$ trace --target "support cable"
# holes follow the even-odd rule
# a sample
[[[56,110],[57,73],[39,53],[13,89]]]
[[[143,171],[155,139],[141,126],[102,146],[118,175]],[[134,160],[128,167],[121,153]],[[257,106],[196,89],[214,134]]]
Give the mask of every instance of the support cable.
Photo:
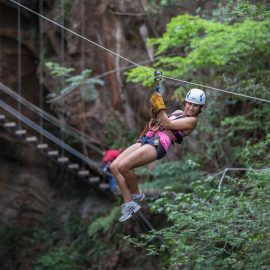
[[[21,59],[22,61],[21,54],[21,44],[22,40],[21,29],[21,6],[17,6],[17,92],[19,96],[21,96],[21,92],[22,86],[21,88],[22,70],[22,64]],[[17,109],[20,113],[21,111],[21,105],[20,100],[18,100],[17,105]],[[20,126],[20,121],[19,124]]]
[[[2,59],[2,52],[3,54],[2,47],[2,34],[1,36],[2,30],[1,32],[2,26],[2,14],[0,10],[0,79],[1,81],[2,71],[2,64],[3,66],[2,62],[3,64]]]
[[[81,0],[81,4],[80,8],[81,14],[81,35],[84,36],[85,36],[85,7],[84,0]],[[85,44],[84,40],[81,40],[81,53],[82,57],[81,62],[81,70],[84,70],[85,68]]]
[[[60,65],[63,66],[64,66],[65,60],[65,40],[64,42],[65,36],[64,27],[62,28],[60,28]],[[61,141],[65,142],[64,141],[64,125],[65,121],[64,114],[64,100],[62,100],[61,103],[60,121],[61,123]],[[65,26],[64,25],[64,0],[61,0],[61,4],[60,8],[61,12],[60,19],[61,25]],[[61,80],[61,89],[65,88],[64,87],[64,78],[62,75]],[[62,147],[61,149],[61,155],[63,155],[64,154],[63,149]]]
[[[53,142],[57,145],[71,154],[84,162],[89,165],[89,167],[93,169],[100,174],[102,175],[105,173],[99,168],[99,164],[90,159],[77,150],[72,147],[61,140],[54,135],[38,125],[28,118],[26,117],[16,110],[3,101],[1,99],[0,101],[0,107],[1,107],[15,117],[25,124],[30,127],[37,132],[40,133],[49,140]]]
[[[107,48],[106,48],[99,44],[87,38],[68,28],[50,19],[43,15],[42,15],[35,11],[13,0],[8,0],[11,2],[22,7],[32,13],[38,16],[39,16],[45,20],[46,20],[62,28],[76,36],[81,38],[86,41],[108,52],[136,66],[141,67],[148,71],[152,73],[153,71],[152,69],[144,67],[118,54]]]
[[[37,114],[41,117],[43,117],[43,118],[57,127],[60,127],[61,124],[59,120],[48,113],[42,110],[24,98],[20,96],[9,88],[0,82],[0,91],[2,91],[8,95],[16,100],[21,102],[23,105]],[[90,137],[71,126],[67,124],[65,124],[65,131],[69,134],[75,138],[80,140],[82,136],[83,137],[84,137],[88,147],[93,150],[97,153],[101,155],[102,155],[103,152],[97,147],[90,143],[91,139]]]
[[[11,2],[22,7],[32,13],[60,27],[64,29],[74,35],[110,53],[134,65],[135,66],[140,67],[148,72],[153,72],[153,69],[148,68],[141,65],[128,59],[101,45],[93,41],[62,25],[48,18],[29,8],[21,4],[14,0],[8,0]],[[265,99],[252,96],[225,90],[218,88],[190,82],[172,77],[166,76],[162,76],[167,79],[193,85],[208,89],[222,92],[246,98],[253,99],[258,101],[270,103],[270,100]]]
[[[85,34],[85,25],[84,21],[85,17],[85,11],[84,0],[81,0],[80,3],[80,11],[81,35],[84,36]],[[84,40],[80,40],[81,42],[81,58],[80,65],[81,71],[82,73],[85,68],[85,45]],[[83,152],[88,155],[87,150],[85,147],[85,141],[83,137],[82,138],[81,143]],[[83,122],[83,123],[80,130],[84,133],[85,129],[86,122],[84,117]],[[82,100],[83,104],[83,112],[85,112],[84,100]]]
[[[149,221],[140,210],[137,212],[137,213],[149,229],[150,231],[154,231],[155,230],[153,226]]]
[[[43,81],[43,74],[44,56],[44,50],[43,31],[43,23],[42,18],[39,17],[39,107],[42,111],[43,109],[43,102],[44,104],[43,98],[44,94]],[[39,13],[43,14],[43,0],[39,0]],[[43,118],[41,115],[39,118],[39,124],[42,128],[43,126]],[[40,140],[43,141],[42,134],[41,134]]]

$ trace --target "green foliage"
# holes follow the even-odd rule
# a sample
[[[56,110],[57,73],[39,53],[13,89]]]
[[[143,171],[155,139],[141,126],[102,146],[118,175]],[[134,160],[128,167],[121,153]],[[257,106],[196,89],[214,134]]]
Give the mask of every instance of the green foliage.
[[[213,12],[214,18],[215,17],[219,20],[223,19],[222,20],[230,22],[232,21],[241,20],[248,18],[255,20],[261,20],[270,19],[270,12],[260,3],[252,4],[251,1],[243,0],[231,1],[233,0],[226,0],[227,4],[223,6],[222,6],[215,11]]]
[[[182,269],[195,269],[199,270],[210,269],[243,269],[247,270],[260,269],[269,269],[270,265],[269,256],[270,251],[268,241],[270,234],[269,224],[270,220],[269,209],[270,211],[270,199],[269,195],[270,187],[269,180],[270,172],[267,171],[259,173],[253,173],[248,175],[242,179],[232,179],[231,177],[221,193],[217,191],[217,178],[211,177],[203,181],[197,181],[194,187],[194,193],[186,194],[181,193],[175,194],[168,191],[164,192],[162,198],[153,203],[152,210],[155,211],[165,213],[172,225],[168,226],[167,228],[144,235],[141,238],[136,244],[144,248],[152,255],[157,255],[163,258],[165,269],[174,269],[178,266]]]
[[[89,225],[88,230],[88,234],[90,237],[94,236],[97,232],[101,231],[105,233],[107,233],[112,227],[113,222],[115,221],[117,216],[119,215],[119,211],[118,207],[111,209],[110,213],[105,216],[97,218],[96,220]]]
[[[102,85],[105,83],[101,80],[97,79],[89,78],[92,71],[89,69],[83,70],[80,75],[70,75],[75,70],[72,68],[63,67],[56,63],[52,62],[48,62],[44,64],[50,71],[53,77],[60,79],[59,83],[60,85],[59,89],[54,93],[53,93],[48,96],[52,99],[59,95],[65,95],[78,88],[80,89],[80,94],[84,101],[88,102],[92,101],[96,99],[98,95],[96,88],[97,85]]]
[[[192,77],[199,72],[204,72],[205,76],[205,81],[213,76],[214,69],[216,76],[225,76],[232,79],[232,74],[238,73],[237,79],[233,76],[238,84],[243,83],[242,80],[252,80],[258,84],[261,80],[267,85],[270,81],[264,77],[270,72],[267,66],[267,60],[270,56],[270,48],[268,44],[270,40],[270,21],[257,21],[247,20],[233,24],[222,23],[211,21],[188,15],[183,15],[173,18],[167,26],[166,31],[160,38],[154,38],[149,40],[149,45],[156,47],[156,52],[157,60],[154,65],[163,70],[166,76],[179,77]],[[149,85],[149,80],[145,78],[145,71],[141,68],[137,68],[128,73],[128,81],[142,81],[145,85]],[[269,96],[267,91],[256,91],[257,96]],[[243,89],[238,89],[238,92],[248,93]]]
[[[127,80],[135,83],[139,83],[143,82],[143,85],[148,87],[154,84],[154,78],[153,74],[155,70],[156,69],[152,69],[144,70],[146,69],[141,67],[137,67],[130,70],[130,71],[125,73],[127,76]]]
[[[268,119],[268,115],[270,112],[269,106],[261,106],[250,111],[242,115],[238,115],[224,118],[221,122],[221,126],[222,130],[229,140],[231,145],[234,149],[230,156],[232,162],[241,164],[248,167],[252,166],[260,168],[268,166],[269,154],[270,147],[269,143],[269,135],[270,125]]]
[[[146,9],[149,15],[151,15],[151,19],[153,20],[154,16],[156,16],[162,14],[166,8],[173,8],[180,5],[178,4],[180,4],[178,0],[148,0],[146,4],[145,10]]]
[[[136,173],[145,179],[147,178],[149,180],[143,184],[143,188],[147,189],[148,188],[160,188],[162,189],[170,185],[174,190],[185,192],[192,190],[192,184],[191,179],[195,179],[199,177],[200,174],[199,171],[200,166],[196,163],[191,160],[185,160],[187,161],[175,162],[171,162],[163,163],[151,169],[145,168],[147,167],[137,169]]]
[[[119,148],[126,147],[135,142],[136,140],[136,136],[135,132],[127,128],[127,124],[124,122],[122,120],[117,113],[115,111],[107,125],[104,127],[106,136],[105,141],[105,145],[110,148]]]
[[[50,250],[50,252],[45,255],[42,256],[37,259],[34,266],[34,270],[72,270],[77,269],[76,261],[76,257],[78,256],[77,252],[73,249],[69,247],[57,247]]]
[[[166,32],[159,38],[149,39],[148,43],[156,48],[155,54],[157,60],[154,65],[163,71],[164,75],[190,81],[194,81],[209,85],[214,85],[218,88],[245,95],[258,97],[270,100],[269,88],[270,80],[269,62],[270,58],[270,21],[263,15],[259,21],[258,16],[263,7],[256,6],[239,1],[235,2],[231,1],[234,12],[242,10],[242,20],[231,20],[230,23],[203,19],[197,16],[183,15],[172,18],[166,28]],[[267,153],[268,143],[261,142],[269,131],[269,122],[266,117],[270,112],[267,105],[262,103],[253,103],[249,99],[214,91],[207,91],[207,106],[202,115],[199,125],[192,135],[198,143],[198,152],[202,154],[204,164],[211,164],[216,167],[230,164],[246,166],[251,159],[255,162],[254,166],[258,167],[267,164],[267,154],[263,155],[263,146]],[[148,87],[152,82],[144,78],[145,70],[137,68],[128,74],[128,81],[141,81]],[[187,89],[186,85],[175,89],[172,98],[178,101],[182,101]],[[256,149],[260,149],[260,156],[255,154]],[[247,15],[253,13],[256,17]],[[265,112],[260,114],[259,111]]]
[[[123,241],[123,233],[121,224],[117,220],[119,216],[119,206],[118,206],[111,209],[109,213],[106,212],[106,215],[103,214],[99,216],[89,225],[87,230],[88,240],[91,244],[89,247],[88,254],[92,260],[99,263],[93,263],[91,269],[97,269],[99,270],[104,269],[104,264],[106,261],[104,257],[111,255],[116,249]]]
[[[110,254],[115,251],[116,247],[122,240],[122,233],[121,228],[117,221],[115,225],[116,218],[119,214],[119,207],[113,207],[108,215],[103,215],[107,212],[98,213],[94,216],[90,216],[89,219],[81,219],[80,215],[71,209],[65,213],[65,223],[63,219],[57,211],[53,211],[44,217],[44,221],[47,229],[38,227],[32,228],[32,233],[29,239],[30,243],[34,245],[35,244],[42,245],[44,250],[37,258],[34,264],[34,269],[37,270],[57,269],[61,270],[88,269],[104,269],[104,265],[106,261],[102,260],[103,257]]]
[[[64,21],[68,21],[70,17],[71,14],[72,2],[71,0],[63,0],[63,7],[62,6],[62,2],[57,2],[56,5],[57,5],[56,7],[58,10],[57,14],[55,18],[55,21],[59,21],[57,22],[61,23],[62,15],[63,13],[63,17]],[[61,9],[63,8],[63,10]]]

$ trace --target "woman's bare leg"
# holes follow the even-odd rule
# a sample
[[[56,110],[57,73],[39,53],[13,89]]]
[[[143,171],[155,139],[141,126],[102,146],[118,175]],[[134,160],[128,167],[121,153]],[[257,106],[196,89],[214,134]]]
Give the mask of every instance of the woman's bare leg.
[[[151,145],[143,145],[139,144],[139,148],[136,144],[127,149],[126,155],[123,151],[124,155],[118,159],[118,157],[111,165],[111,170],[116,179],[116,180],[121,191],[125,202],[131,201],[131,192],[135,193],[139,192],[138,186],[138,182],[136,176],[132,170],[134,168],[142,166],[147,164],[157,159],[157,154],[155,148]]]
[[[130,188],[131,193],[139,193],[138,182],[137,177],[133,171],[133,169],[150,163],[156,160],[157,158],[157,154],[156,150],[152,145],[146,144],[134,152],[130,154],[124,159],[121,160],[118,165],[118,168],[120,172],[125,179],[127,183]]]
[[[131,201],[132,199],[131,200],[130,188],[125,180],[125,179],[118,169],[118,166],[119,162],[130,154],[138,149],[142,147],[141,143],[138,143],[134,144],[129,147],[124,151],[114,160],[110,166],[110,169],[115,178],[119,188],[122,194],[124,201]]]

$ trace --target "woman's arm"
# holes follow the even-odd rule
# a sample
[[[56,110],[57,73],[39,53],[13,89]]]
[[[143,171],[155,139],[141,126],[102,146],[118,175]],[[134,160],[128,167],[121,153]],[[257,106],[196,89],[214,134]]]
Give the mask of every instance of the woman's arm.
[[[160,110],[158,114],[161,122],[165,129],[182,130],[193,130],[196,126],[198,121],[196,117],[187,117],[171,121],[168,117],[165,110]]]

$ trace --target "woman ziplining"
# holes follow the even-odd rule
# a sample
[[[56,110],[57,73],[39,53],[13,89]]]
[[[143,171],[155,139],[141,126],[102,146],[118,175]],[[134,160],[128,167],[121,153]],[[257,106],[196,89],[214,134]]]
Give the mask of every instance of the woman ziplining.
[[[171,114],[167,115],[164,101],[161,95],[157,91],[153,94],[150,100],[152,112],[152,119],[149,124],[149,128],[145,135],[141,136],[137,142],[129,147],[118,156],[113,162],[110,167],[111,171],[115,178],[122,194],[124,202],[121,207],[121,216],[118,221],[123,222],[128,220],[133,214],[140,210],[141,206],[137,204],[145,198],[145,194],[139,190],[137,177],[133,170],[134,169],[148,164],[156,160],[163,158],[168,152],[172,144],[176,143],[181,144],[183,138],[191,134],[197,125],[199,116],[205,103],[205,93],[203,90],[194,88],[189,91],[186,96],[183,110],[176,110]],[[153,115],[157,115],[157,119],[153,119]],[[156,88],[158,91],[159,87]]]

